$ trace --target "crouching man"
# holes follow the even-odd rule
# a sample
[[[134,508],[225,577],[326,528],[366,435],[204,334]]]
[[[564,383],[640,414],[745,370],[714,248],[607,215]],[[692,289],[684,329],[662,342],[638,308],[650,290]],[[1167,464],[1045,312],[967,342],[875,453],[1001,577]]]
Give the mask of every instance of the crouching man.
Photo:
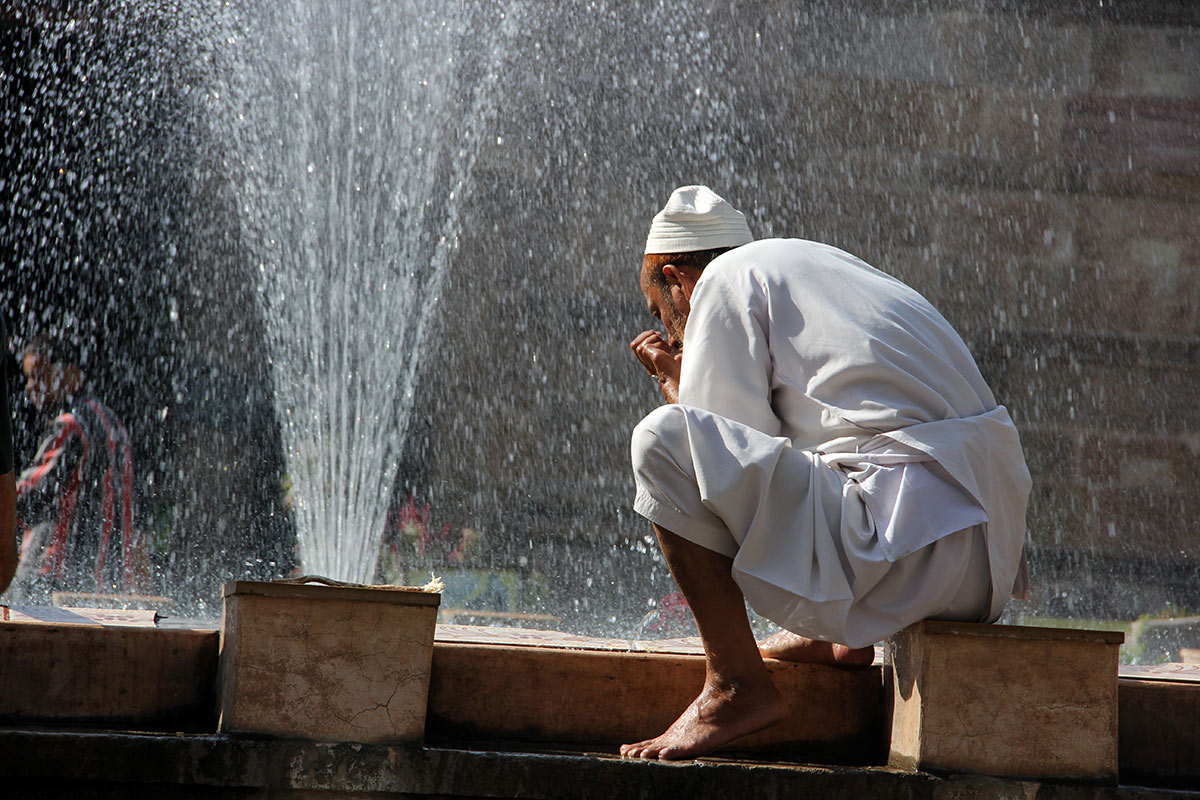
[[[781,720],[788,712],[762,661],[762,656],[852,666],[871,663],[874,643],[923,618],[994,622],[1012,591],[1025,592],[1024,521],[1030,481],[1016,430],[1005,407],[998,405],[961,338],[921,294],[848,253],[816,242],[786,239],[753,241],[744,216],[705,186],[678,188],[650,226],[640,283],[649,310],[665,329],[641,333],[630,345],[668,402],[641,421],[631,437],[637,512],[650,519],[671,572],[694,613],[707,658],[706,682],[701,693],[663,735],[621,748],[625,757],[674,759],[695,757]],[[745,612],[745,602],[784,629],[761,643],[755,642]]]

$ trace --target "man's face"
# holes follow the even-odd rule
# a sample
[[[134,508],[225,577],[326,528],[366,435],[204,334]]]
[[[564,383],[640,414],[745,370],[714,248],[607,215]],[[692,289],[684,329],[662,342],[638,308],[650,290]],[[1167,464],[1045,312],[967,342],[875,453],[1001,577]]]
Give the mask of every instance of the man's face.
[[[58,403],[63,396],[65,389],[64,370],[36,352],[30,352],[25,354],[22,360],[22,370],[26,379],[26,391],[37,410],[44,410]]]
[[[644,264],[641,275],[641,287],[649,312],[662,323],[668,344],[673,348],[681,349],[683,345],[685,328],[690,306],[680,287],[669,283],[664,285],[655,281],[649,265]]]

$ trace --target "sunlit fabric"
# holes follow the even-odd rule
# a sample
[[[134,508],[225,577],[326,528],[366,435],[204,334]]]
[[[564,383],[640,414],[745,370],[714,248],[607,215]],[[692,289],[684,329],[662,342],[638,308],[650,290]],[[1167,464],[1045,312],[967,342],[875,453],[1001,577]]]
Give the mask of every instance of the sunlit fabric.
[[[741,247],[711,262],[696,285],[686,329],[679,405],[657,409],[635,428],[633,447],[638,512],[676,534],[734,558],[734,577],[756,611],[797,632],[858,646],[869,644],[920,618],[940,616],[989,620],[997,618],[1020,571],[1029,480],[1016,430],[1003,406],[998,406],[961,338],[927,301],[910,288],[835,247],[798,240],[766,240]],[[961,600],[975,593],[975,609]]]
[[[679,253],[700,250],[741,246],[754,241],[744,215],[706,186],[690,185],[675,190],[662,210],[652,220],[645,247],[645,254]]]

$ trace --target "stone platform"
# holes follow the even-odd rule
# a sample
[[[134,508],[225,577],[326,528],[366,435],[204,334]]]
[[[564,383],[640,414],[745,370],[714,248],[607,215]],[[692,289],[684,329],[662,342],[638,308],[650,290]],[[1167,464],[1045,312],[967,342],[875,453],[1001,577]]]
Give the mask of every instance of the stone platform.
[[[634,642],[509,629],[439,626],[434,647],[427,735],[440,753],[477,741],[503,742],[503,746],[560,749],[566,744],[612,756],[618,742],[658,732],[663,719],[681,710],[698,682],[701,656],[696,640]],[[117,745],[79,731],[58,739],[22,738],[18,728],[160,731],[147,743],[121,734],[114,741],[169,748],[188,782],[209,763],[206,752],[234,754],[269,745],[237,737],[214,737],[217,631],[120,626],[86,618],[73,624],[33,620],[0,622],[0,724],[10,728],[12,746],[40,748],[46,742]],[[882,717],[882,683],[881,665],[851,673],[809,665],[772,665],[798,711],[774,738],[740,744],[734,754],[753,753],[754,762],[800,762],[864,766],[872,781],[886,759],[882,735],[872,741],[869,731]],[[1123,668],[1118,685],[1120,782],[1200,789],[1200,665]],[[11,751],[4,746],[0,779],[26,774],[21,749]],[[538,765],[542,756],[522,755],[513,763]],[[855,703],[861,718],[850,719],[845,709]],[[312,745],[305,753],[320,753],[332,745]]]
[[[702,689],[705,671],[704,656],[695,652],[622,651],[472,642],[436,644],[429,697],[428,734],[445,738],[612,745],[643,740],[661,733]],[[774,682],[791,706],[789,716],[776,726],[737,741],[739,751],[786,752],[790,757],[837,764],[878,764],[884,756],[882,667],[848,670],[771,660],[767,663]]]
[[[609,751],[548,752],[487,747],[429,747],[311,743],[289,740],[260,740],[213,735],[178,736],[0,729],[0,780],[6,800],[45,800],[49,798],[87,798],[91,800],[145,800],[164,798],[235,798],[242,800],[362,800],[373,798],[499,798],[605,800],[638,800],[654,798],[706,798],[710,800],[757,798],[818,798],[836,800],[895,797],[910,800],[1005,800],[1036,797],[1040,800],[1177,800],[1200,797],[1200,792],[1010,780],[969,776],[936,776],[877,768],[831,767],[711,758],[679,763],[623,761]]]

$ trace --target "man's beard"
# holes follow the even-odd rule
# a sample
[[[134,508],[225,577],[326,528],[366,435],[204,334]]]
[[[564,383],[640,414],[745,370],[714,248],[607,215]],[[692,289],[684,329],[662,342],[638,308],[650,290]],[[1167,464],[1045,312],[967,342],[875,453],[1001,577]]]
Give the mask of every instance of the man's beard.
[[[668,293],[663,298],[666,314],[663,322],[668,332],[677,342],[679,349],[682,349],[687,318],[675,304]]]

